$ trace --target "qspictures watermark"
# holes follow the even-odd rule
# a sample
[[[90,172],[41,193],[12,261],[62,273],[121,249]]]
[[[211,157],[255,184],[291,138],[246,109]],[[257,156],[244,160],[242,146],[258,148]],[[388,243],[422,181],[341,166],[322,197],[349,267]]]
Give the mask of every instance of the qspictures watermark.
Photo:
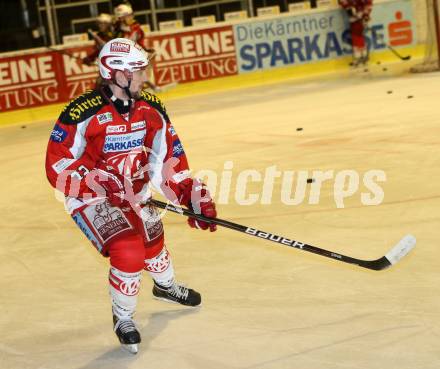
[[[225,161],[222,172],[218,174],[216,171],[207,169],[194,173],[194,177],[200,178],[206,183],[215,202],[219,204],[230,204],[231,200],[240,205],[247,206],[256,204],[269,205],[275,201],[275,193],[280,197],[276,199],[287,205],[300,205],[306,203],[312,205],[320,203],[323,185],[331,185],[333,189],[333,198],[337,208],[344,208],[346,199],[356,196],[360,196],[361,205],[369,206],[380,205],[384,199],[384,191],[380,183],[386,182],[386,173],[379,169],[372,169],[364,172],[360,172],[352,169],[337,170],[315,170],[311,171],[305,170],[294,171],[290,170],[279,171],[276,165],[270,166],[262,171],[254,169],[247,169],[239,171],[234,171],[233,161]],[[252,186],[253,190],[248,189]]]
[[[276,165],[270,166],[262,170],[252,169],[234,170],[234,163],[230,161],[225,161],[222,172],[206,169],[191,173],[187,169],[177,173],[174,168],[178,162],[177,158],[172,158],[160,164],[155,163],[142,166],[138,160],[124,160],[120,183],[120,190],[123,197],[133,209],[138,207],[145,199],[145,192],[133,193],[132,179],[145,181],[149,178],[148,198],[158,192],[163,195],[174,204],[179,205],[178,195],[167,185],[167,181],[173,181],[177,184],[190,177],[199,178],[206,184],[209,192],[204,195],[196,188],[192,188],[191,203],[196,204],[213,199],[217,204],[226,205],[234,203],[243,206],[248,206],[256,204],[267,205],[280,202],[290,206],[305,204],[314,205],[321,201],[324,185],[326,189],[325,197],[328,198],[328,189],[332,188],[332,195],[336,208],[345,208],[345,200],[357,196],[363,206],[379,205],[383,202],[385,194],[381,184],[386,181],[386,173],[378,168],[362,172],[351,169],[338,170],[282,170],[278,170]],[[91,192],[83,194],[81,198],[86,203],[96,202],[96,200],[105,201],[108,195],[102,186],[104,182],[114,179],[115,175],[99,169],[90,170],[81,166],[75,171],[62,171],[62,175],[57,178],[56,188],[65,193],[66,185],[70,182],[69,197],[76,198],[79,194],[80,186],[83,180]],[[155,183],[162,188],[155,188],[153,184],[158,173],[163,183]],[[134,152],[132,157],[137,158],[138,153]],[[57,198],[62,201],[62,196]]]

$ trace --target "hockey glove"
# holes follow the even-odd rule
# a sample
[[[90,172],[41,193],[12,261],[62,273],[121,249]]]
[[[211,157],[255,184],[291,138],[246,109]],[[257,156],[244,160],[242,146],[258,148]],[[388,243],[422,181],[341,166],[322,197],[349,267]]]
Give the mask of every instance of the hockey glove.
[[[125,187],[129,181],[119,174],[112,171],[108,171],[101,169],[95,169],[96,176],[94,178],[97,183],[105,190],[105,195],[110,203],[111,205],[120,207],[128,205],[125,197],[126,195]]]
[[[196,214],[201,214],[210,218],[215,218],[217,214],[214,203],[205,184],[197,179],[188,179],[178,184],[181,191],[179,199],[180,204],[185,206]],[[205,230],[209,228],[211,232],[216,231],[217,227],[215,223],[209,223],[189,217],[188,220],[189,227]]]
[[[89,57],[87,57],[89,56],[85,57],[82,59],[82,63],[88,66],[91,66],[93,64],[93,60]]]

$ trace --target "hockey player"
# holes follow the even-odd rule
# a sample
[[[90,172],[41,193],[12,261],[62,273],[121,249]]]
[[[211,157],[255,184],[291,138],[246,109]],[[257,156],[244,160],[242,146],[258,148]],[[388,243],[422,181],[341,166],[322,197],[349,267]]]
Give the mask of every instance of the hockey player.
[[[86,56],[86,57],[82,59],[82,62],[87,65],[92,65],[95,61],[101,49],[106,42],[114,38],[113,23],[111,14],[101,13],[96,20],[99,32],[95,33],[89,30],[89,34],[94,38],[95,43],[93,51]]]
[[[370,20],[370,16],[372,9],[372,0],[339,0],[340,5],[347,13],[349,19],[350,25],[352,43],[353,53],[353,60],[351,65],[355,67],[361,64],[367,64],[368,60],[368,51],[365,39],[364,33]]]
[[[150,185],[174,203],[185,206],[208,217],[216,217],[215,205],[205,185],[190,176],[187,159],[181,143],[162,103],[157,97],[141,89],[146,79],[148,57],[145,51],[131,40],[119,38],[105,44],[98,57],[99,71],[104,83],[99,89],[88,91],[70,102],[63,110],[54,127],[48,145],[46,159],[46,171],[49,182],[66,196],[66,207],[76,224],[102,255],[110,258],[109,283],[115,332],[124,348],[133,353],[137,352],[141,337],[133,321],[141,280],[141,271],[146,270],[154,280],[153,297],[192,307],[201,305],[201,297],[199,293],[176,282],[171,256],[165,247],[162,223],[155,208],[147,203],[151,196]],[[188,219],[189,226],[196,228],[216,230],[215,224]]]
[[[115,33],[116,37],[120,37],[125,38],[132,40],[141,46],[149,52],[155,51],[148,47],[146,38],[144,33],[140,25],[134,17],[133,10],[131,6],[127,4],[119,4],[115,9],[116,24],[115,25]],[[146,87],[150,89],[155,92],[161,92],[161,87],[156,86],[149,77],[146,82]]]
[[[138,44],[145,48],[145,35],[139,23],[135,19],[133,14],[133,10],[131,6],[127,4],[120,4],[115,8],[116,26],[115,24],[116,37],[120,37],[125,38],[132,40]]]

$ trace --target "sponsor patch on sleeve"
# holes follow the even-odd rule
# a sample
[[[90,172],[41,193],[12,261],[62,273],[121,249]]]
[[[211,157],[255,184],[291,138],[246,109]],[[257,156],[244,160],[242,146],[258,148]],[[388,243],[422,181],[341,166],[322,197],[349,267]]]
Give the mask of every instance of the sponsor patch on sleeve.
[[[188,170],[184,170],[182,171],[181,171],[172,176],[172,178],[176,183],[180,183],[181,182],[185,179],[190,178],[190,171]]]
[[[76,161],[76,159],[66,158],[62,158],[62,159],[52,165],[52,167],[57,174],[59,174]]]
[[[176,134],[174,127],[171,125],[168,130],[171,135],[173,136],[177,135]]]
[[[67,131],[62,128],[57,124],[56,123],[51,133],[50,140],[54,142],[60,143],[64,141],[66,138],[68,134]]]
[[[179,139],[178,139],[173,142],[173,157],[175,157],[177,158],[184,154],[183,146],[182,145]]]

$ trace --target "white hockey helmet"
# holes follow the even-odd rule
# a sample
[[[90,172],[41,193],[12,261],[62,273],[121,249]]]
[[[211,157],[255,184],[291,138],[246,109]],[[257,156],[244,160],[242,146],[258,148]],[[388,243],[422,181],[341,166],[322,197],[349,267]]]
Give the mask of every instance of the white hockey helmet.
[[[131,6],[127,4],[120,4],[114,9],[116,18],[119,18],[133,14],[133,10]]]
[[[111,15],[106,13],[101,13],[96,19],[97,22],[100,23],[104,23],[111,24],[113,20]]]
[[[148,55],[144,49],[133,41],[125,38],[117,38],[109,41],[102,47],[98,57],[98,64],[101,77],[105,80],[112,80],[116,71],[120,71],[133,73],[134,71],[145,69],[149,63]]]

